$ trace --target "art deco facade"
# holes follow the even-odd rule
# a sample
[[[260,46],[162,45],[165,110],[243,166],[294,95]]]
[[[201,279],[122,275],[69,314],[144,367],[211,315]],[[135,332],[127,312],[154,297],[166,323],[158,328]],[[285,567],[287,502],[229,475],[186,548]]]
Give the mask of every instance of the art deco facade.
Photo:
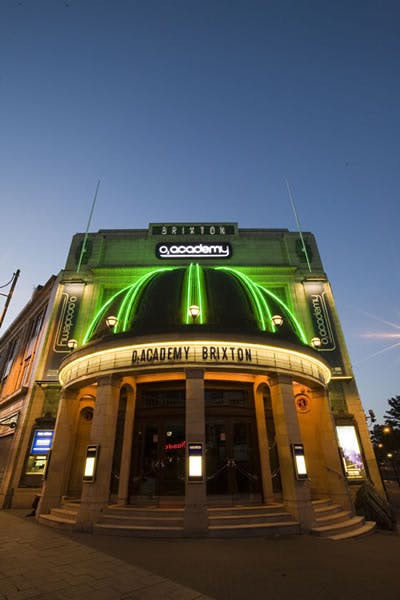
[[[237,507],[257,508],[280,507],[299,530],[318,529],[318,512],[325,501],[339,507],[348,520],[354,515],[353,493],[367,476],[384,493],[329,283],[313,235],[273,229],[239,229],[236,224],[153,224],[146,230],[103,230],[85,237],[81,234],[74,236],[65,268],[52,286],[41,357],[37,363],[29,401],[31,416],[19,441],[19,461],[13,461],[14,476],[6,475],[1,495],[17,507],[27,500],[26,490],[42,494],[38,512],[41,522],[64,523],[88,531],[106,530],[108,512],[112,531],[119,516],[122,529],[133,533],[146,530],[145,522],[127,521],[139,506],[153,510],[158,532],[204,536],[224,527],[211,519],[217,507],[245,527],[252,520],[232,512]],[[8,361],[3,362],[2,407],[7,401]],[[160,507],[173,509],[174,526],[161,521]],[[41,463],[37,477],[26,478],[30,464]],[[49,419],[55,416],[55,396],[58,409],[55,431]]]

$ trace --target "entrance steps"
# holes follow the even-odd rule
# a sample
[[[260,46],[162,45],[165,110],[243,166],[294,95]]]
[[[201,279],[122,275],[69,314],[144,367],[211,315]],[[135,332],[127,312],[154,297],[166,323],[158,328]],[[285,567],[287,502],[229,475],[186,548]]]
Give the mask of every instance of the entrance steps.
[[[49,526],[71,530],[75,529],[79,507],[79,503],[69,502],[64,502],[61,507],[51,509],[50,514],[41,514],[39,517],[39,523]]]
[[[208,537],[276,536],[301,533],[299,523],[293,519],[291,515],[284,510],[281,504],[274,505],[261,505],[226,507],[208,507]],[[94,526],[94,533],[129,535],[139,537],[184,537],[184,508],[132,507],[114,505],[108,507]]]
[[[311,529],[311,534],[313,535],[335,540],[341,540],[361,537],[373,533],[376,526],[375,522],[367,521],[361,516],[352,516],[349,511],[344,511],[339,505],[332,503],[329,499],[313,501],[314,513],[316,517],[316,526]]]
[[[271,504],[267,505],[247,505],[231,507],[218,507],[208,508],[208,518],[209,520],[208,531],[208,537],[237,537],[276,536],[296,534],[300,534],[300,524],[284,508],[283,504]]]
[[[105,510],[94,526],[93,532],[99,534],[121,535],[139,537],[183,537],[183,508],[138,507],[134,506],[110,505]]]

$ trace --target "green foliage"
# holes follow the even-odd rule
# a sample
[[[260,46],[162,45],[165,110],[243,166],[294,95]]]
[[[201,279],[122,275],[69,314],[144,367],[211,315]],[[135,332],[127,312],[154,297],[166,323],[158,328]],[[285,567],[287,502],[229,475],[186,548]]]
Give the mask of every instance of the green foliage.
[[[385,413],[385,422],[395,429],[400,430],[400,396],[396,395],[398,396],[393,397],[388,400],[388,403],[390,407]]]

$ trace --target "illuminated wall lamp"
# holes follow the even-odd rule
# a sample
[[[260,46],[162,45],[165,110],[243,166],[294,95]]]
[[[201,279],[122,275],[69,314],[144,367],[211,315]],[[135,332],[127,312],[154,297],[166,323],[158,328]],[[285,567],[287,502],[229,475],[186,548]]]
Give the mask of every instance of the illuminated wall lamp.
[[[284,321],[283,317],[280,315],[276,315],[272,316],[271,320],[274,326],[279,327],[280,327],[283,325]]]
[[[67,343],[67,345],[70,351],[72,352],[77,346],[77,340],[75,339],[69,339]]]
[[[111,330],[109,331],[113,331],[118,322],[118,320],[116,316],[110,315],[105,320],[107,327]]]
[[[194,321],[199,316],[200,312],[200,307],[197,305],[191,305],[188,310],[189,313],[193,320]]]
[[[318,337],[313,337],[311,341],[311,345],[316,349],[320,348],[322,344],[321,339]]]

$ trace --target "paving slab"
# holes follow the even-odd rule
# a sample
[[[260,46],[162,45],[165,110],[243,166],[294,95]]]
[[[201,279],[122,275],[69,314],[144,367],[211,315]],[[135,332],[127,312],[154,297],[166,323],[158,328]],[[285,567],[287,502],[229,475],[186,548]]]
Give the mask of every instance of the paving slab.
[[[126,562],[119,558],[63,535],[59,531],[41,526],[34,519],[25,517],[26,511],[0,511],[0,600],[21,600],[25,599],[44,600],[128,600],[132,599],[213,600],[202,593],[145,569]]]

